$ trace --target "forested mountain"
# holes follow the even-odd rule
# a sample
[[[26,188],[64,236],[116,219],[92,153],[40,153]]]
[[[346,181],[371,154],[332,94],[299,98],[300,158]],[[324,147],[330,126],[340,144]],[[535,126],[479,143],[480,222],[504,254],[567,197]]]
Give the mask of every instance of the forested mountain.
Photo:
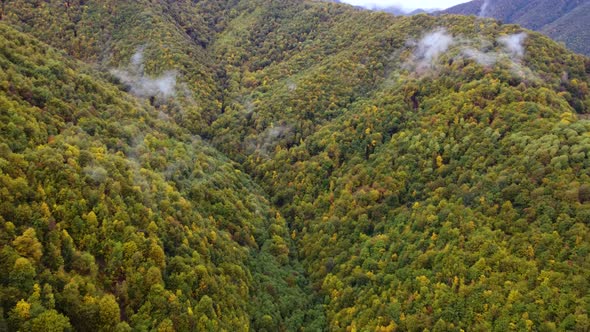
[[[158,98],[156,107],[125,93],[112,75],[101,74],[0,23],[0,108],[1,122],[0,221],[2,225],[1,246],[1,330],[57,331],[71,328],[80,331],[149,330],[208,330],[273,329],[279,324],[290,329],[304,325],[313,326],[313,305],[301,271],[291,266],[289,237],[284,218],[271,206],[260,188],[233,163],[201,139],[170,121],[168,104],[161,92],[151,98]]]
[[[442,11],[442,13],[469,15],[476,15],[495,18],[505,23],[515,23],[527,28],[542,32],[556,40],[564,42],[569,47],[575,51],[583,54],[590,55],[590,0],[568,0],[562,1],[542,0],[474,0]]]
[[[398,17],[334,3],[303,0],[105,1],[4,1],[0,37],[0,133],[1,311],[0,330],[129,330],[390,331],[589,330],[590,220],[590,59],[571,52],[541,34],[490,20],[455,15]]]

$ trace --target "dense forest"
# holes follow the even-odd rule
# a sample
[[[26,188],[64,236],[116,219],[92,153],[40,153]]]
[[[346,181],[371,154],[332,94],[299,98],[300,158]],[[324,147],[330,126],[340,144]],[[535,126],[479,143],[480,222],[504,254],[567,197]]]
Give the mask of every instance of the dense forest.
[[[539,33],[487,19],[454,15],[398,17],[333,3],[305,0],[99,1],[11,0],[0,3],[0,327],[0,331],[323,331],[587,331],[590,327],[590,59],[576,54]]]

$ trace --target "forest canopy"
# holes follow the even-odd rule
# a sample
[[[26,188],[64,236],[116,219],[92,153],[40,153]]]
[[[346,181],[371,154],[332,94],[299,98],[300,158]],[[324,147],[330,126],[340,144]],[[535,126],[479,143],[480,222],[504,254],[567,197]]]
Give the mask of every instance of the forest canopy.
[[[431,331],[588,330],[590,255],[590,59],[571,52],[541,34],[492,20],[453,15],[398,17],[329,2],[256,0],[192,1],[32,1],[3,1],[0,39],[0,330],[14,331],[206,331]]]

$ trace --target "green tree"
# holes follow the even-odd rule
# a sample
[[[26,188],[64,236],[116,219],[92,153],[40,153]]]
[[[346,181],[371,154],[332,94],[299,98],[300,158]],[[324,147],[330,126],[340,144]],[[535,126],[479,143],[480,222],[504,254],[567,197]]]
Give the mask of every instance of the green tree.
[[[14,265],[9,273],[9,279],[11,284],[20,289],[24,292],[27,292],[32,289],[36,273],[35,269],[33,265],[28,258],[20,257],[15,261]]]
[[[45,311],[38,316],[31,320],[30,327],[31,325],[31,331],[37,331],[58,332],[71,331],[72,327],[70,323],[68,318],[54,310]]]
[[[35,230],[32,228],[27,228],[22,235],[18,236],[12,243],[14,247],[20,255],[26,257],[31,258],[35,262],[39,262],[42,255],[42,245],[37,239]]]
[[[119,306],[114,296],[109,294],[100,298],[98,303],[98,307],[100,318],[100,329],[104,331],[113,331],[120,321],[120,311]]]

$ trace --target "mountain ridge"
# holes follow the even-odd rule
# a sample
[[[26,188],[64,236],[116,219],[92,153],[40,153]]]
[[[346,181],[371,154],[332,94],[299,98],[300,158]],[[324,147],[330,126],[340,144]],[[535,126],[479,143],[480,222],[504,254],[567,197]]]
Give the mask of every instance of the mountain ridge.
[[[492,17],[506,23],[515,23],[530,29],[543,32],[555,40],[565,42],[567,46],[580,53],[590,55],[590,50],[587,46],[590,39],[588,32],[590,28],[587,18],[589,0],[572,0],[558,2],[547,0],[523,1],[509,1],[501,0],[493,1],[475,0],[455,6],[439,12],[439,13],[471,15],[477,15],[487,17]],[[578,29],[563,29],[569,25],[578,27]],[[555,25],[563,27],[558,30]]]

